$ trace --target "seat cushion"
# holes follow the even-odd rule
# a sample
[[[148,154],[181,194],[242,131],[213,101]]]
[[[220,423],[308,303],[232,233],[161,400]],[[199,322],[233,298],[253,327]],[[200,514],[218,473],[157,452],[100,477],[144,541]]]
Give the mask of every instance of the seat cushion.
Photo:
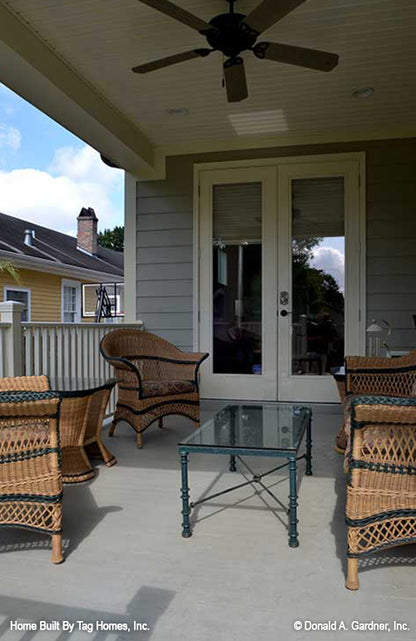
[[[180,394],[191,393],[195,391],[195,382],[188,380],[175,380],[147,380],[142,382],[142,392],[144,397],[174,396]]]

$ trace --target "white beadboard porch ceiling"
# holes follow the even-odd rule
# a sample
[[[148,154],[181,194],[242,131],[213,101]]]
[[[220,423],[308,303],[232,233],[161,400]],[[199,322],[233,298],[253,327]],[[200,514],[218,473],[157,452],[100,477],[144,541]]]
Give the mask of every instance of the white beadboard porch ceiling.
[[[130,72],[131,66],[207,44],[201,35],[135,0],[8,0],[3,3],[17,14],[74,69],[144,133],[156,147],[197,149],[207,143],[221,148],[238,140],[242,144],[254,139],[286,139],[305,136],[351,137],[351,132],[380,132],[380,137],[388,137],[401,127],[416,128],[416,93],[414,83],[416,67],[416,0],[309,0],[262,35],[261,39],[327,50],[340,54],[339,67],[327,74],[257,59],[249,53],[244,54],[250,97],[241,103],[228,105],[222,83],[222,54],[216,53],[205,59],[197,59],[143,76]],[[178,4],[206,20],[226,10],[228,6],[224,0],[175,0]],[[366,86],[375,87],[375,95],[367,100],[352,97],[352,90]],[[261,0],[237,0],[235,10],[247,14]],[[168,115],[167,109],[188,108],[189,115]]]

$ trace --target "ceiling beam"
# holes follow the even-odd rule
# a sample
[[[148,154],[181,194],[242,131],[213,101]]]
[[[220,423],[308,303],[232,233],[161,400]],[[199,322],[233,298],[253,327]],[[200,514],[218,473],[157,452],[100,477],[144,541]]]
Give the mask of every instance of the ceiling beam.
[[[75,70],[26,23],[0,1],[0,81],[94,148],[123,168],[136,175],[151,173],[156,161],[152,142],[132,122],[83,77]]]

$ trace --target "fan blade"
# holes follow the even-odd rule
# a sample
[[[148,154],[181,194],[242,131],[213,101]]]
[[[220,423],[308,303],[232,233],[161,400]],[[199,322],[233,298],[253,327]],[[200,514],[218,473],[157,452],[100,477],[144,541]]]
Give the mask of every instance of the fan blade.
[[[306,1],[307,0],[263,0],[245,19],[242,23],[247,25],[258,34],[260,34]]]
[[[132,72],[143,74],[186,61],[196,58],[208,56],[213,50],[209,49],[196,49],[190,51],[170,56],[137,66],[132,68]]]
[[[151,7],[165,14],[199,32],[200,32],[214,28],[211,25],[194,15],[173,3],[168,0],[138,0],[144,4]]]
[[[244,62],[241,57],[235,57],[227,60],[224,64],[224,75],[227,94],[228,102],[238,102],[243,100],[248,97],[248,93]]]
[[[337,66],[339,58],[337,54],[330,53],[318,50],[277,43],[261,42],[253,46],[253,52],[258,58],[271,60],[279,62],[328,72]]]

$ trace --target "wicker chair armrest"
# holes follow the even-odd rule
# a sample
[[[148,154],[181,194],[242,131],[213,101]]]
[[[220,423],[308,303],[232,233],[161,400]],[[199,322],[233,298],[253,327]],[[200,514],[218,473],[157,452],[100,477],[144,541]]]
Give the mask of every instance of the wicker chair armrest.
[[[135,364],[132,361],[135,357],[126,356],[122,357],[108,356],[104,356],[105,360],[117,370],[122,370],[133,371],[138,374]]]
[[[179,363],[181,362],[191,364],[189,363],[201,364],[209,355],[208,353],[204,353],[190,352],[192,353],[179,352],[173,360]]]
[[[404,421],[406,423],[416,423],[416,398],[404,396],[391,396],[385,395],[381,396],[373,395],[362,395],[355,398],[351,401],[351,410],[353,413],[353,421],[355,418],[355,427],[359,429],[361,423],[375,422],[380,423],[400,423]]]
[[[351,439],[349,457],[349,469],[359,468],[377,472],[402,473],[414,473],[416,469],[416,399],[401,397],[392,397],[362,396],[353,400],[351,407]]]
[[[346,357],[345,366],[346,394],[374,394],[392,396],[416,396],[416,351],[408,355],[395,359],[384,357]]]
[[[53,417],[57,416],[60,402],[60,397],[59,393],[48,391],[43,392],[29,391],[9,391],[7,392],[0,392],[0,417]]]
[[[364,370],[377,370],[392,369],[392,365],[395,361],[399,361],[402,359],[394,359],[386,357],[379,357],[357,356],[345,356],[345,362],[346,372],[357,370],[361,371]]]

